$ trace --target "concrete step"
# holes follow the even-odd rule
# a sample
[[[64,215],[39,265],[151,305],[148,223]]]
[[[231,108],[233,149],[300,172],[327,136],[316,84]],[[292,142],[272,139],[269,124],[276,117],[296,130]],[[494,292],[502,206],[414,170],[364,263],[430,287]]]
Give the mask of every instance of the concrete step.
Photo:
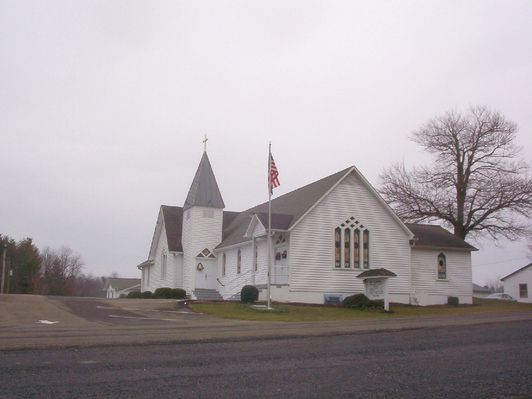
[[[223,300],[222,296],[219,293],[216,289],[201,289],[199,288],[195,290],[194,289],[193,293],[197,300],[207,300],[212,301]]]

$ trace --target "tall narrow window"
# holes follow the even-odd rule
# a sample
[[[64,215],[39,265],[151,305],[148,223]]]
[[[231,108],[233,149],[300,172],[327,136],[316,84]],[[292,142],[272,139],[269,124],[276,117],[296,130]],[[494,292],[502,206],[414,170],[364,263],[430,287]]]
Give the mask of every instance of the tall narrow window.
[[[368,230],[364,230],[363,235],[363,268],[368,270],[369,266],[369,232]]]
[[[226,253],[223,253],[222,258],[222,276],[225,276],[226,274]]]
[[[167,255],[164,251],[161,255],[161,277],[162,279],[166,278],[167,264]]]
[[[254,271],[257,271],[258,269],[258,247],[259,246],[255,245],[254,262]]]
[[[438,256],[438,262],[437,264],[438,268],[437,267],[438,274],[438,279],[445,279],[447,278],[446,269],[446,258],[444,254],[442,253],[441,252]]]
[[[354,267],[356,268],[360,268],[360,254],[359,256],[360,251],[360,247],[359,243],[360,239],[360,232],[358,229],[354,230],[354,248],[353,259]]]
[[[351,230],[347,227],[344,231],[344,267],[346,268],[350,268],[350,264],[351,258],[350,260],[351,246]]]
[[[237,274],[240,274],[241,272],[241,250],[239,249],[237,253]]]
[[[341,265],[341,229],[336,227],[335,232],[335,267],[340,269]]]
[[[149,266],[147,267],[146,268],[146,285],[150,286],[150,271],[151,267]]]

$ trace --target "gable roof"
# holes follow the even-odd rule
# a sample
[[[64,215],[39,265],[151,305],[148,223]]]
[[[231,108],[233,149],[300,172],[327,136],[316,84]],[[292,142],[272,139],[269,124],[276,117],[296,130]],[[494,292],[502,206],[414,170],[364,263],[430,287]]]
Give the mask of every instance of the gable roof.
[[[282,226],[282,230],[288,229],[316,203],[343,177],[353,168],[350,167],[285,194],[278,197],[272,200],[272,208],[276,211],[272,216],[272,229],[275,221],[277,226]],[[220,248],[241,243],[248,240],[244,236],[250,221],[250,217],[256,213],[263,224],[267,225],[268,201],[240,213],[224,233],[225,237],[217,247]],[[264,215],[266,215],[266,220],[264,223]]]
[[[481,286],[475,283],[472,283],[472,286],[473,292],[482,293],[491,293],[491,291],[489,288]]]
[[[106,282],[105,284],[104,291],[108,289],[110,285],[117,290],[123,290],[125,289],[134,287],[141,284],[141,279],[137,278],[106,278]]]
[[[181,207],[162,205],[161,210],[163,215],[164,223],[166,231],[167,241],[168,250],[174,252],[182,252],[182,232],[183,212],[183,208]]]
[[[220,192],[208,157],[206,152],[204,152],[185,201],[184,210],[185,210],[193,206],[201,206],[224,209],[225,205]]]
[[[465,241],[438,225],[420,224],[406,223],[407,227],[415,234],[414,243],[414,247],[432,247],[470,250],[475,252],[477,249],[469,244]]]
[[[529,264],[515,271],[500,279],[502,281],[503,281],[508,278],[532,266],[532,263]]]

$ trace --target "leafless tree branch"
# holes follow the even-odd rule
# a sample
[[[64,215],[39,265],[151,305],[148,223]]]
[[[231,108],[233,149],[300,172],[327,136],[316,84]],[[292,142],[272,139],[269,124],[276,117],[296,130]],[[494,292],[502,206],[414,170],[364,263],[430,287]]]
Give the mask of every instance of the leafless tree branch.
[[[505,119],[502,115],[485,107],[471,107],[466,114],[450,111],[429,121],[412,135],[412,140],[436,157],[432,166],[417,168],[407,171],[404,164],[393,165],[381,174],[382,185],[380,190],[383,196],[403,219],[410,222],[433,221],[438,220],[453,228],[456,235],[464,239],[467,235],[486,234],[496,239],[500,237],[516,239],[532,231],[529,219],[532,208],[532,181],[529,164],[518,159],[521,149],[514,144],[517,130],[516,124]]]

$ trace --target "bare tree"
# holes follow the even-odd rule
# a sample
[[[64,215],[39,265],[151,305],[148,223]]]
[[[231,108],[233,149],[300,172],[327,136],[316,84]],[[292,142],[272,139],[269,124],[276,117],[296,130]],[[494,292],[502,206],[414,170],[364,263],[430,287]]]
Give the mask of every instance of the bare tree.
[[[43,275],[42,282],[42,293],[52,295],[73,295],[75,291],[75,280],[80,275],[83,265],[83,263],[80,255],[73,252],[73,250],[67,247],[62,247],[57,250],[47,247],[42,251],[41,258],[41,271]]]
[[[452,228],[458,237],[463,238],[471,234],[487,234],[494,238],[504,237],[512,239],[521,238],[532,230],[529,219],[532,208],[532,180],[529,175],[529,166],[518,158],[520,150],[514,143],[517,130],[516,124],[506,119],[498,113],[485,107],[471,107],[468,113],[447,112],[442,116],[432,119],[413,134],[412,139],[435,157],[433,165],[407,170],[404,164],[397,164],[385,170],[381,175],[382,182],[381,193],[401,218],[409,222],[440,221]]]
[[[490,280],[487,284],[486,287],[492,291],[493,292],[503,292],[503,288],[504,288],[503,284],[500,279],[500,277],[498,277],[498,278]]]

